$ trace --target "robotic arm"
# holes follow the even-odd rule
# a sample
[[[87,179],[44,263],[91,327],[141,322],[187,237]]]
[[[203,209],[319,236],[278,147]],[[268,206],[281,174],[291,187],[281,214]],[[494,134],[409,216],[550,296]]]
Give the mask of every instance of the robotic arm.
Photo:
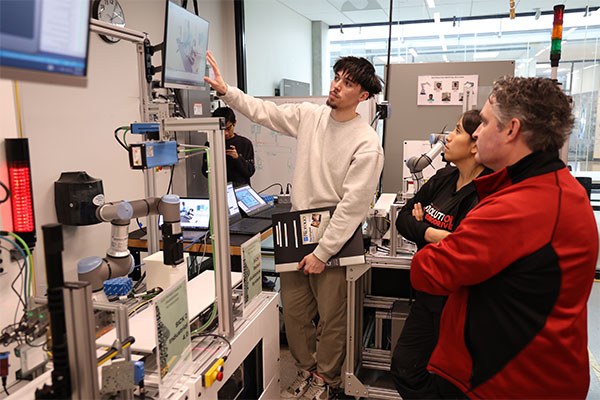
[[[133,259],[127,247],[130,219],[159,214],[163,216],[164,223],[162,229],[164,263],[168,265],[176,265],[183,262],[183,242],[181,238],[181,231],[179,209],[179,197],[175,195],[166,195],[161,198],[156,197],[131,201],[122,201],[111,203],[106,203],[96,209],[96,215],[100,221],[111,222],[111,243],[105,258],[95,257],[88,257],[79,261],[78,266],[79,279],[90,282],[94,292],[103,290],[103,281],[130,273],[134,266]]]
[[[414,182],[415,194],[420,189],[424,182],[422,170],[432,164],[433,159],[441,153],[445,145],[446,134],[435,134],[431,133],[429,140],[432,147],[428,152],[419,156],[413,156],[406,161],[406,164],[410,172]]]

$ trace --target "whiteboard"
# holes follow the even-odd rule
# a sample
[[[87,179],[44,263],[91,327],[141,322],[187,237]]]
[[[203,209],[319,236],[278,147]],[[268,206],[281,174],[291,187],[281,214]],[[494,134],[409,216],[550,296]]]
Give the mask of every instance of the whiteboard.
[[[282,184],[284,191],[287,184],[292,182],[296,158],[296,139],[276,132],[261,125],[252,122],[235,109],[237,122],[235,132],[239,135],[246,137],[252,141],[254,147],[256,172],[251,178],[251,186],[259,192],[275,182]],[[257,97],[260,99],[273,102],[278,105],[283,104],[309,102],[321,105],[326,103],[327,96],[313,96],[309,97]],[[356,110],[367,123],[371,123],[375,114],[375,98],[360,103]],[[268,189],[262,194],[279,194],[279,186]]]

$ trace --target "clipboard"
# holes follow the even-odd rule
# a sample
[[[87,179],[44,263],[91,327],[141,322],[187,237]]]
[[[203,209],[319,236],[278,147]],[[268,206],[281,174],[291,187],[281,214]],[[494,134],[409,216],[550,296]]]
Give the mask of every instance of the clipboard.
[[[301,260],[307,255],[314,251],[325,231],[336,207],[324,207],[276,214],[272,216],[273,228],[273,236],[275,267],[275,272],[285,272],[296,271]],[[365,262],[362,232],[359,225],[353,234],[336,255],[332,256],[325,266],[329,267],[361,264]]]

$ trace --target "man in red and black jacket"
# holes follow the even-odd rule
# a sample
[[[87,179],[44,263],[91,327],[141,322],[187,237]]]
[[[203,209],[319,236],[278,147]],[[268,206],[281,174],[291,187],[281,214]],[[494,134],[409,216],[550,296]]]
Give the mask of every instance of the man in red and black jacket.
[[[573,121],[568,97],[550,79],[505,77],[495,82],[493,90],[481,113],[482,123],[474,134],[478,151],[476,159],[496,172],[474,180],[481,201],[466,217],[456,231],[437,244],[430,244],[416,254],[411,266],[411,282],[416,289],[432,294],[449,296],[442,315],[439,340],[428,366],[429,370],[460,389],[470,398],[585,398],[589,387],[589,366],[587,346],[587,302],[593,281],[598,253],[598,232],[592,209],[584,188],[574,179],[557,155],[571,132]]]

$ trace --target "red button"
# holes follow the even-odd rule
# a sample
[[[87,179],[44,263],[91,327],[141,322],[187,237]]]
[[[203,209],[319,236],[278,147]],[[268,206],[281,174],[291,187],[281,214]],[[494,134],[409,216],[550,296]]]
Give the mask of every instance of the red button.
[[[217,377],[216,375],[216,379],[219,381],[222,381],[223,377],[223,373],[222,372],[218,372]]]

